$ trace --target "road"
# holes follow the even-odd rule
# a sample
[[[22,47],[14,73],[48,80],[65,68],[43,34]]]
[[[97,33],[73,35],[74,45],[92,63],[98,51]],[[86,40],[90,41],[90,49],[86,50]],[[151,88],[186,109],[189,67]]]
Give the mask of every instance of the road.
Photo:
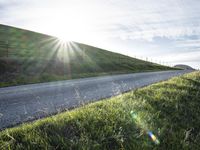
[[[95,77],[88,78],[54,82],[34,84],[0,88],[0,130],[9,127],[19,124],[23,122],[40,118],[52,114],[57,113],[66,109],[73,108],[87,103],[116,95],[130,90],[148,85],[157,82],[171,78],[171,77],[181,75],[191,71],[184,70],[179,71],[162,71],[158,72],[138,73],[118,75]]]

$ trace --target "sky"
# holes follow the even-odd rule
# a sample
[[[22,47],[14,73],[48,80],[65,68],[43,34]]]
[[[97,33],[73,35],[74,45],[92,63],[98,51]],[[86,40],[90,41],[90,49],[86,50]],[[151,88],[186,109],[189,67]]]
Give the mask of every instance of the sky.
[[[63,40],[75,41],[84,43],[138,58],[145,59],[159,63],[163,63],[167,65],[186,64],[196,68],[200,68],[200,0],[0,0],[0,24],[4,24],[56,36]]]

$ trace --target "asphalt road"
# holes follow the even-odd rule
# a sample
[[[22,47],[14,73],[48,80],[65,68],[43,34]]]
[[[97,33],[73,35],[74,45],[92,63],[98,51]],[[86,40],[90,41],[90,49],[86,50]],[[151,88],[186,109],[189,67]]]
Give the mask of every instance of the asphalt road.
[[[23,122],[39,118],[62,111],[62,110],[71,108],[79,106],[89,102],[99,100],[103,98],[110,97],[136,88],[145,86],[153,83],[171,78],[171,77],[181,75],[190,71],[186,70],[182,71],[167,71],[157,72],[139,73],[119,75],[96,77],[63,81],[44,83],[26,85],[9,87],[4,88],[0,88],[0,130]]]

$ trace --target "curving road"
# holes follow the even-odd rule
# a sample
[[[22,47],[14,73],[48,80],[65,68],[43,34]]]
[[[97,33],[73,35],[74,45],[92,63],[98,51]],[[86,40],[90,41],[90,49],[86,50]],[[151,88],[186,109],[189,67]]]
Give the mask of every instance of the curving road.
[[[0,130],[26,121],[35,119],[59,112],[63,110],[79,106],[89,102],[99,100],[103,98],[109,97],[140,87],[171,78],[171,77],[181,75],[185,73],[192,72],[188,70],[180,70],[178,71],[162,71],[158,72],[138,73],[118,75],[87,78],[63,81],[44,83],[25,85],[9,87],[4,88],[0,88]]]

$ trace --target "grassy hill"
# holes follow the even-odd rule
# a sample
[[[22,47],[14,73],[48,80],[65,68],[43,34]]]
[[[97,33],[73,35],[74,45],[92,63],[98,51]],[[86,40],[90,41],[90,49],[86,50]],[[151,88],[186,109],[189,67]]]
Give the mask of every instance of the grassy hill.
[[[179,64],[174,66],[176,68],[180,68],[186,70],[196,70],[190,66],[182,64]]]
[[[133,72],[156,71],[161,70],[165,70],[174,69],[168,67],[140,60],[116,53],[111,52],[98,48],[74,42],[63,43],[54,37],[25,30],[3,25],[0,25],[0,81],[1,79],[0,87],[5,86],[24,84],[60,80],[79,78],[109,74],[129,73]]]
[[[0,149],[4,150],[11,149],[15,150],[28,149],[36,150],[37,149],[92,149],[99,150],[106,149],[110,150],[115,149],[137,150],[146,149],[152,149],[156,150],[167,149],[182,150],[195,149],[193,150],[199,149],[200,145],[200,90],[200,72],[195,72],[178,77],[143,88],[133,91],[111,98],[97,102],[69,111],[50,117],[9,129],[0,132]],[[152,140],[149,136],[150,130],[157,138],[157,142]]]

